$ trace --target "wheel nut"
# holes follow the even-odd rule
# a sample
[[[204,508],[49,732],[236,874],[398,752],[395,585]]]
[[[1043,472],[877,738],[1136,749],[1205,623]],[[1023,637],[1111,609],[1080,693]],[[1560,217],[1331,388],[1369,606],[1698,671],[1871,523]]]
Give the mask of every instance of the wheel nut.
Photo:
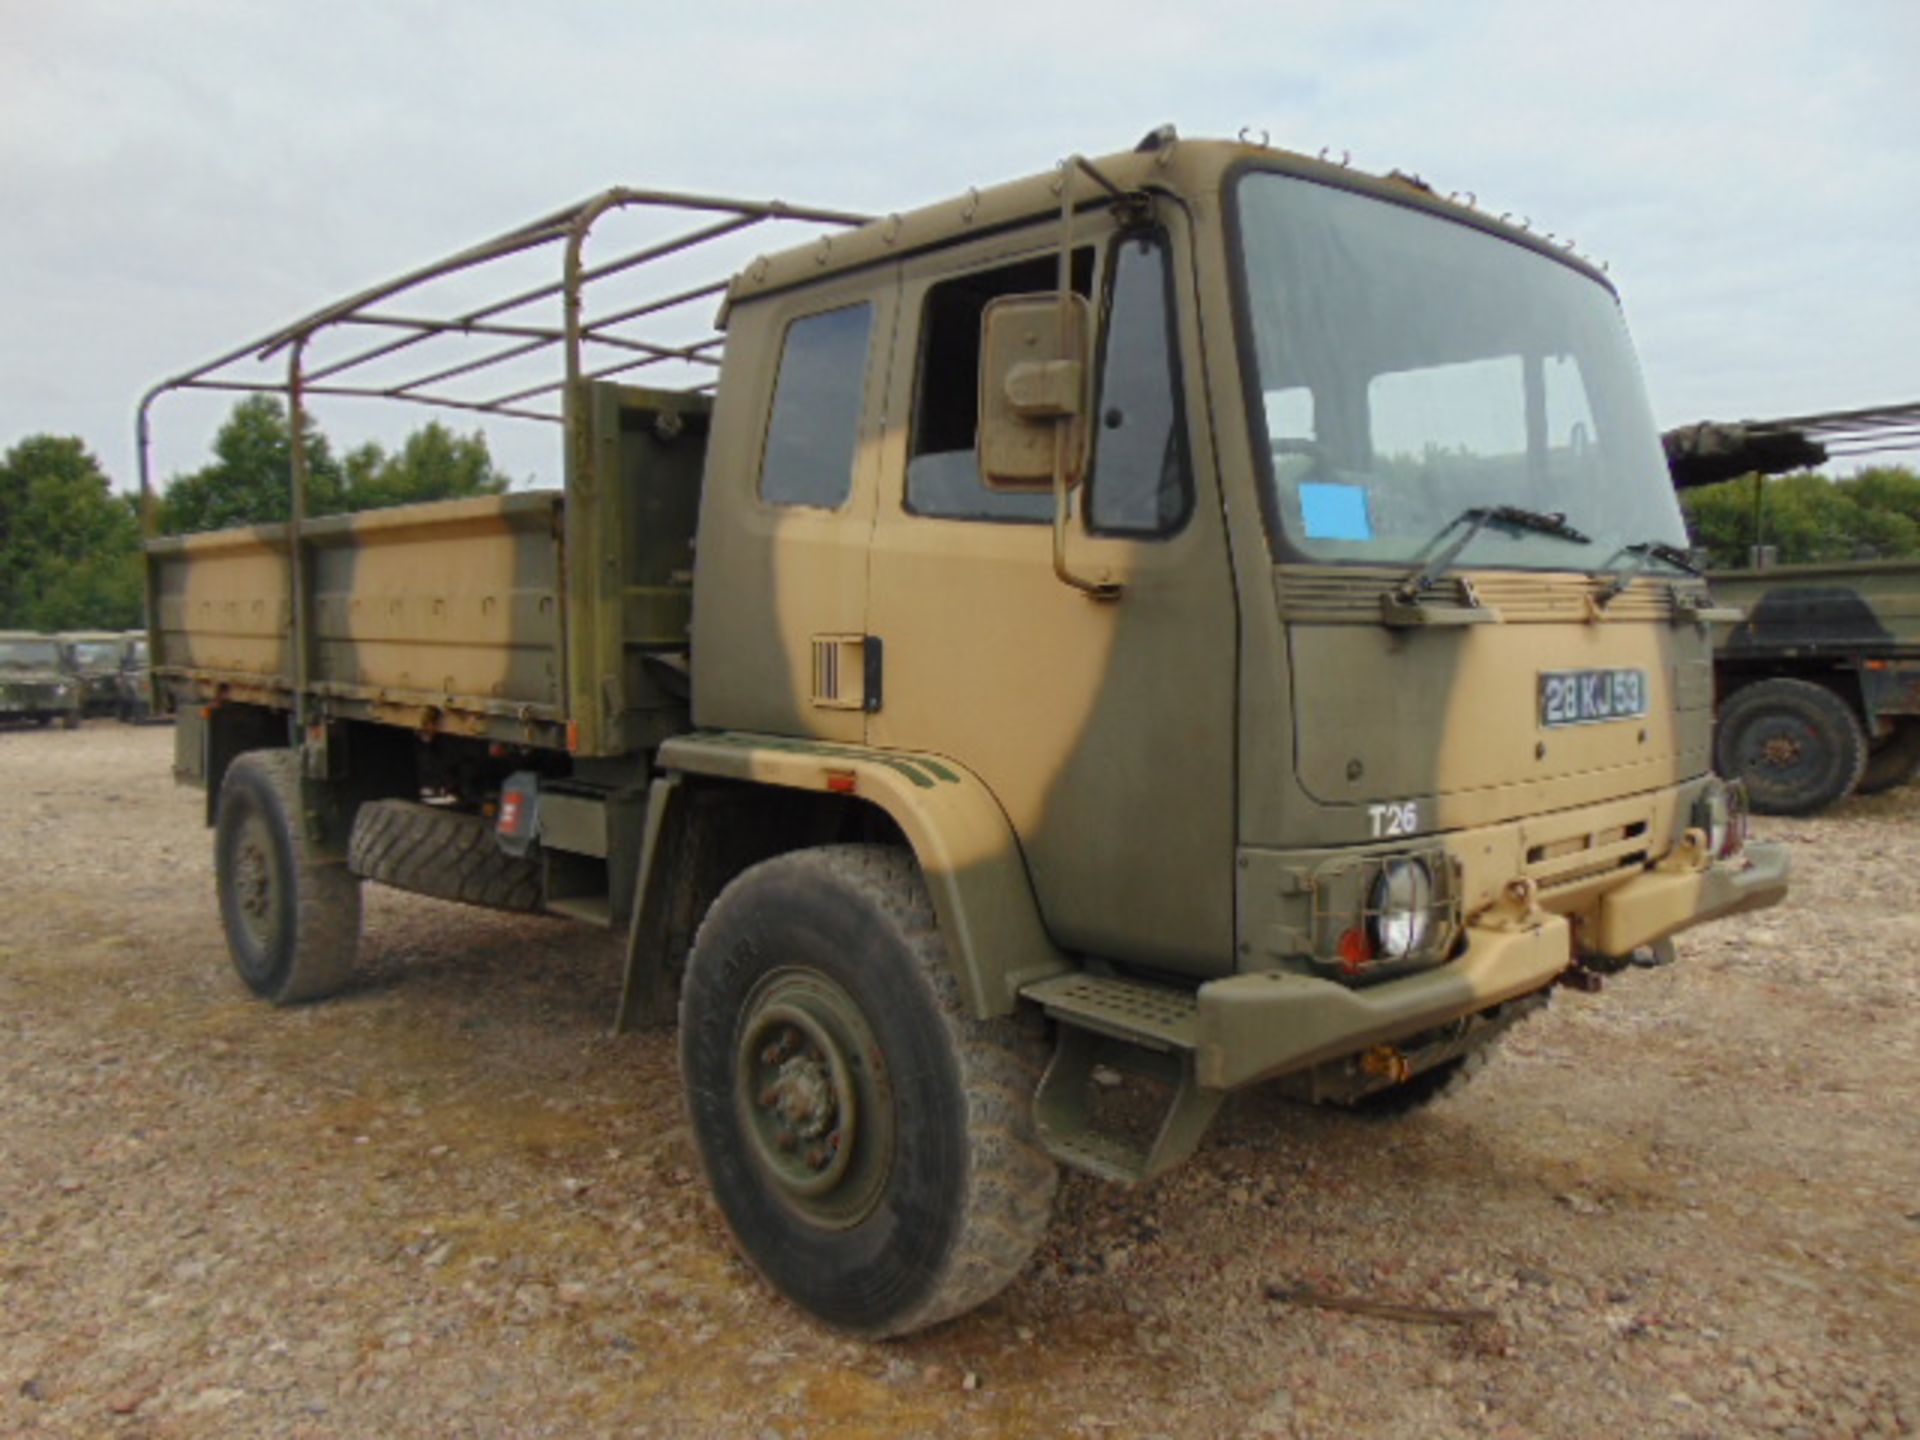
[[[806,1162],[814,1170],[824,1169],[828,1159],[828,1152],[823,1146],[813,1146],[806,1155]]]

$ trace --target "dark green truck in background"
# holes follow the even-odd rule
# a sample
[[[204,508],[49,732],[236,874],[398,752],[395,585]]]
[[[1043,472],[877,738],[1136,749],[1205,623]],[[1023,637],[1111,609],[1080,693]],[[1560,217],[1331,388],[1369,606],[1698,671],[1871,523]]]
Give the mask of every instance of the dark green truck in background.
[[[1754,533],[1747,567],[1708,572],[1715,601],[1741,615],[1714,627],[1717,722],[1714,755],[1719,774],[1744,780],[1754,809],[1770,814],[1813,815],[1852,793],[1873,794],[1904,784],[1920,773],[1920,559],[1862,559],[1777,566],[1765,541],[1763,500],[1757,490]],[[1683,488],[1810,467],[1835,454],[1872,454],[1920,437],[1920,404],[1728,425],[1705,423],[1670,431],[1663,437],[1676,486]]]

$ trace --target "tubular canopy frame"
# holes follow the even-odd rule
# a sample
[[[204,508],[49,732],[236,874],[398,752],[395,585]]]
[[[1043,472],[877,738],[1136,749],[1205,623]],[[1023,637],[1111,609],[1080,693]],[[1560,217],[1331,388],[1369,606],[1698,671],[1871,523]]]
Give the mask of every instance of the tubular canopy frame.
[[[152,537],[158,519],[151,472],[151,408],[161,395],[181,391],[282,394],[289,403],[291,518],[286,531],[292,562],[296,720],[303,725],[310,664],[300,593],[301,529],[306,516],[308,459],[303,410],[310,397],[385,399],[508,418],[562,423],[578,381],[605,379],[675,362],[717,372],[725,338],[714,323],[689,343],[685,307],[725,295],[734,267],[708,281],[674,289],[593,316],[585,304],[594,283],[684,254],[758,226],[853,227],[869,222],[868,215],[814,207],[655,190],[614,188],[323,307],[292,324],[159,383],[143,394],[136,412],[136,449],[144,530]],[[558,279],[455,308],[413,293],[438,280],[557,245],[563,249]],[[693,227],[592,265],[584,263],[585,245],[596,222],[611,212],[635,207],[696,217]],[[366,375],[369,368],[443,336],[466,340],[474,353],[454,364],[441,359],[400,379],[378,384]],[[554,349],[561,353],[560,375],[531,385],[509,381],[499,368]],[[310,366],[310,341],[334,329],[365,332],[374,343]],[[506,389],[475,399],[445,388],[494,371]],[[503,318],[522,308],[558,298],[560,323]],[[674,321],[679,339],[648,338],[637,322]],[[252,370],[285,352],[284,379]],[[417,308],[391,308],[401,296],[417,302]],[[711,390],[710,380],[691,388]]]
[[[324,307],[290,325],[161,382],[141,397],[136,436],[143,504],[151,499],[150,410],[160,394],[186,390],[389,399],[511,418],[558,422],[565,418],[561,408],[535,408],[563,392],[567,380],[606,378],[675,360],[717,370],[723,338],[718,330],[691,343],[663,343],[633,332],[634,322],[676,313],[694,302],[723,296],[732,273],[588,318],[583,304],[592,284],[773,221],[842,228],[867,223],[867,215],[813,207],[661,191],[615,188]],[[556,244],[565,245],[560,278],[447,313],[406,313],[385,308],[386,303],[437,280]],[[582,261],[592,226],[606,214],[629,207],[685,212],[706,218],[698,227],[589,267]],[[429,340],[447,335],[501,341],[457,365],[438,365],[392,383],[369,384],[353,374]],[[564,348],[564,377],[476,399],[448,393],[443,386],[555,347]],[[313,337],[337,326],[390,334],[375,344],[308,369],[298,354]],[[562,324],[500,320],[513,310],[556,297],[561,300]],[[285,349],[295,353],[285,381],[238,373],[243,364],[268,361]],[[587,364],[590,352],[608,356],[610,363]]]

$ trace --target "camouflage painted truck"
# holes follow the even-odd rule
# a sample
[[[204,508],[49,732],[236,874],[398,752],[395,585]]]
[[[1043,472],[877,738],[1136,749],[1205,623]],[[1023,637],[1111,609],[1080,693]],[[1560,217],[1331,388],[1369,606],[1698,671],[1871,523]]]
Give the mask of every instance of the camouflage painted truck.
[[[1895,560],[1782,566],[1710,572],[1715,598],[1744,612],[1742,620],[1717,628],[1716,660],[1721,692],[1716,746],[1717,770],[1745,781],[1756,809],[1783,814],[1814,814],[1852,793],[1875,794],[1906,783],[1920,773],[1920,562]]]
[[[1766,532],[1762,476],[1819,465],[1830,453],[1868,455],[1910,439],[1920,421],[1920,406],[1897,406],[1731,424],[1707,422],[1676,428],[1662,437],[1678,489],[1753,475],[1756,489],[1749,567],[1709,572],[1712,592],[1734,615],[1715,627],[1717,710],[1716,769],[1744,782],[1756,810],[1787,815],[1814,815],[1853,793],[1876,794],[1920,776],[1920,560],[1874,560],[1778,565],[1762,542]]]
[[[75,729],[82,723],[81,700],[78,686],[65,671],[60,645],[54,637],[29,631],[0,631],[0,721],[26,721],[44,727],[59,719],[64,729]]]
[[[314,1000],[349,980],[365,879],[612,928],[627,947],[622,1026],[675,1019],[690,1127],[714,1195],[743,1252],[776,1288],[829,1324],[874,1337],[910,1332],[982,1303],[1019,1273],[1046,1228],[1059,1165],[1138,1182],[1189,1156],[1227,1093],[1270,1081],[1309,1101],[1394,1108],[1431,1096],[1564,981],[1584,985],[1690,925],[1776,902],[1786,887],[1783,850],[1745,842],[1737,793],[1708,773],[1712,684],[1705,586],[1662,558],[1686,539],[1614,293],[1592,265],[1405,177],[1374,178],[1269,148],[1153,135],[1139,149],[874,220],[791,207],[618,190],[334,306],[160,388],[230,388],[261,355],[298,413],[313,396],[397,396],[555,420],[565,443],[564,489],[306,519],[297,449],[292,522],[153,542],[149,575],[155,673],[179,715],[178,774],[206,789],[226,941],[242,980],[269,1002]],[[647,301],[596,301],[593,286],[743,226],[800,222],[815,238]],[[414,286],[548,245],[563,251],[560,281],[429,316]],[[696,211],[695,228],[589,264],[588,227],[619,208]],[[455,391],[515,351],[558,356],[559,379]],[[704,339],[641,330],[687,300],[723,309]],[[491,345],[468,362],[424,358],[434,344]],[[686,387],[633,385],[692,363]],[[411,375],[359,376],[418,351]]]
[[[61,648],[63,667],[78,692],[83,715],[120,714],[122,709],[121,678],[129,650],[129,638],[124,632],[61,632],[56,638]]]

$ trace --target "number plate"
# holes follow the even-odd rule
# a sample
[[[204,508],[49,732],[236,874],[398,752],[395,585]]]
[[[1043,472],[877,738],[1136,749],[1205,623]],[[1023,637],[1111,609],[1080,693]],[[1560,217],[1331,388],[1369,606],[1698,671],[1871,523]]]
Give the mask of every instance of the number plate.
[[[1548,728],[1604,722],[1644,716],[1647,712],[1646,672],[1639,669],[1587,669],[1540,673],[1539,699],[1541,724]]]

